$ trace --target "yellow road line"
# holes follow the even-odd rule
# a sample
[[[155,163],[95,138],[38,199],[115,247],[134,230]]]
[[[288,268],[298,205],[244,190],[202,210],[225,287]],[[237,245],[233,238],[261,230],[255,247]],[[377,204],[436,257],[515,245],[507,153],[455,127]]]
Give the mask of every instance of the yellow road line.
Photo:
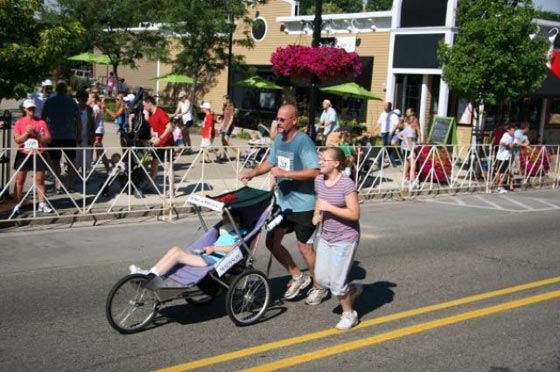
[[[291,367],[300,364],[369,346],[434,329],[477,318],[488,316],[497,313],[545,301],[557,298],[560,298],[560,290],[547,293],[484,308],[416,325],[377,335],[351,342],[344,343],[326,348],[265,364],[252,368],[244,370],[246,372],[271,371]]]
[[[306,334],[299,336],[271,342],[257,346],[209,357],[165,368],[159,370],[159,372],[176,372],[200,368],[256,354],[297,344],[316,340],[334,335],[341,334],[338,330],[332,328],[325,330]],[[560,277],[556,277],[547,279],[515,286],[493,291],[445,302],[389,315],[376,318],[361,322],[361,324],[353,329],[359,329],[385,323],[410,317],[457,306],[517,292],[552,284],[560,283]]]

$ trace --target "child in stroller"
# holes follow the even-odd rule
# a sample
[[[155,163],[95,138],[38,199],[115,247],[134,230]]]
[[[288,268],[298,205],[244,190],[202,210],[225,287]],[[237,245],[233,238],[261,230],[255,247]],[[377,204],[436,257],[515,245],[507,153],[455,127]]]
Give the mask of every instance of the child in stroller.
[[[227,314],[236,325],[243,326],[255,323],[264,315],[269,306],[271,294],[269,283],[265,274],[253,268],[261,230],[271,217],[274,201],[273,192],[244,187],[212,198],[194,194],[189,197],[189,203],[194,206],[203,227],[206,232],[186,249],[173,248],[146,274],[133,267],[135,273],[125,276],[116,283],[108,295],[106,306],[106,316],[111,326],[119,332],[125,334],[137,332],[146,328],[151,322],[161,305],[176,300],[185,300],[192,305],[206,305],[222,292],[222,288],[227,289],[225,305]],[[223,214],[222,221],[211,228],[207,228],[201,213],[201,206]],[[220,228],[229,233],[219,233]]]
[[[175,246],[168,250],[156,264],[148,271],[142,269],[135,265],[129,265],[130,274],[135,274],[139,273],[153,277],[160,277],[167,274],[176,264],[188,265],[196,267],[201,267],[213,265],[225,256],[227,252],[231,251],[235,244],[239,242],[240,237],[238,236],[234,227],[229,221],[229,215],[223,214],[218,238],[212,245],[206,246],[201,250],[191,251]],[[246,235],[247,231],[242,225],[237,214],[232,212],[233,221],[240,226],[239,230],[242,236]],[[164,280],[151,282],[155,285],[158,282],[162,283]]]
[[[269,129],[262,125],[259,125],[259,132],[253,132],[251,135],[251,140],[247,141],[249,146],[241,156],[241,160],[245,168],[253,168],[257,166],[264,158],[271,143],[271,140],[269,136]]]
[[[129,169],[128,165],[123,159],[130,158],[131,168],[130,181],[135,197],[142,198],[144,193],[149,186],[150,181],[146,170],[146,166],[150,161],[150,155],[148,151],[141,149],[128,148],[122,156],[115,152],[110,158],[108,175],[106,181],[100,185],[100,191],[102,196],[110,196],[110,187],[116,180],[120,188],[119,194],[123,192],[129,183]],[[137,151],[134,153],[127,153],[130,151]]]

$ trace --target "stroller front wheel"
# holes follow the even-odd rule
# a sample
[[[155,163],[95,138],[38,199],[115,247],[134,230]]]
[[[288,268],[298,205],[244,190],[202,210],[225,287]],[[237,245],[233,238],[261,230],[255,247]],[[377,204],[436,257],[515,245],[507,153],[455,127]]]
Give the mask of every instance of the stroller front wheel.
[[[238,326],[243,326],[252,324],[256,322],[261,318],[268,308],[270,301],[270,289],[267,278],[262,272],[255,270],[248,270],[238,275],[233,281],[227,293],[226,300],[226,310],[231,320]]]
[[[152,290],[144,288],[149,279],[146,275],[138,274],[133,274],[125,277],[118,281],[111,290],[108,296],[106,304],[106,314],[108,322],[114,329],[123,334],[128,334],[138,332],[142,330],[150,324],[157,310],[159,303],[157,294]]]

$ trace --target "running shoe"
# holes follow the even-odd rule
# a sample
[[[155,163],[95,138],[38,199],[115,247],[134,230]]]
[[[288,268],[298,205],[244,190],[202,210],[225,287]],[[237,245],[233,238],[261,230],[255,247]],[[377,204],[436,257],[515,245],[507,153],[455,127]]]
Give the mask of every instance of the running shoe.
[[[287,285],[287,289],[283,297],[288,300],[295,299],[293,298],[297,297],[301,290],[305,289],[307,287],[311,284],[312,280],[310,276],[304,273],[302,273],[299,278],[292,278]]]

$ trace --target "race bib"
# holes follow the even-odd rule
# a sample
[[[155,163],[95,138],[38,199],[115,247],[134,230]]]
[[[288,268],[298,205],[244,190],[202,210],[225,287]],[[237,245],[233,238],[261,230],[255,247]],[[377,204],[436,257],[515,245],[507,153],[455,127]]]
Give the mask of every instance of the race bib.
[[[35,150],[39,149],[39,143],[37,139],[29,138],[31,139],[27,139],[24,143],[24,149],[28,151]]]
[[[243,259],[243,255],[239,246],[238,246],[227,253],[225,257],[221,259],[218,263],[215,264],[215,269],[219,278],[225,273],[232,267]]]
[[[294,170],[294,167],[293,154],[287,153],[282,152],[282,153],[279,152],[277,156],[277,167],[283,170],[290,171]]]

